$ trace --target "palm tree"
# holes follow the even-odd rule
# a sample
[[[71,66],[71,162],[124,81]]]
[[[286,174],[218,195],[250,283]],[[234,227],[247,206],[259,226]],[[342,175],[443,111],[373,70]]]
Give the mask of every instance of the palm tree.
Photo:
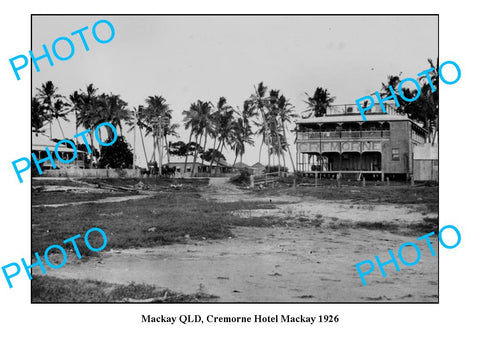
[[[439,59],[436,60],[436,64],[434,64],[433,60],[429,58],[428,61],[431,68],[434,68],[430,75],[430,78],[435,89],[434,93],[426,80],[425,76],[420,77],[420,81],[424,83],[421,89],[421,94],[420,98],[423,105],[423,112],[426,117],[426,121],[427,129],[429,134],[429,138],[434,128],[432,140],[432,144],[434,144],[438,133],[439,103],[439,77],[438,73],[439,69]]]
[[[283,134],[278,134],[278,137],[273,138],[273,143],[270,152],[273,154],[277,156],[278,162],[278,166],[277,170],[279,175],[281,170],[280,158],[282,158],[283,162],[283,167],[287,167],[285,165],[285,158],[284,153],[287,149],[287,142]]]
[[[254,105],[250,100],[244,101],[242,112],[238,113],[241,117],[236,121],[234,129],[234,147],[236,157],[233,165],[235,165],[237,156],[240,155],[240,162],[243,162],[243,156],[245,153],[245,147],[247,144],[253,146],[254,144],[252,137],[254,133],[253,132],[250,123],[250,119],[257,115],[257,113]]]
[[[218,139],[218,143],[215,153],[217,156],[212,157],[210,164],[210,173],[211,175],[212,167],[215,160],[218,164],[215,168],[215,175],[216,175],[218,168],[219,155],[222,151],[224,146],[231,143],[231,133],[232,125],[234,118],[234,110],[231,106],[227,104],[227,101],[225,97],[220,97],[217,106],[216,110],[212,116],[214,133]]]
[[[77,116],[77,127],[80,126],[84,127],[86,129],[93,129],[98,122],[98,115],[97,111],[98,107],[98,98],[96,94],[98,89],[93,86],[93,84],[88,84],[85,92],[81,90],[79,95],[80,101],[80,110]],[[93,145],[93,139],[91,138],[92,142]],[[90,137],[92,137],[91,132]]]
[[[285,124],[291,122],[291,117],[299,117],[293,112],[293,107],[285,97],[281,95],[278,101],[279,113],[279,119],[283,138],[285,141],[286,147],[291,161],[292,167],[294,174],[296,171],[295,166],[288,142],[287,143],[287,138]]]
[[[153,141],[154,149],[153,156],[155,159],[155,145],[158,149],[159,157],[159,167],[161,172],[163,161],[163,128],[168,125],[172,117],[172,111],[167,103],[165,98],[161,96],[153,95],[155,96],[149,96],[146,100],[147,106],[145,110],[147,124],[149,125],[149,129],[147,129],[147,134],[151,132],[153,137]]]
[[[170,143],[168,140],[168,136],[172,136],[176,138],[179,138],[179,134],[178,134],[177,130],[180,126],[179,124],[175,123],[169,123],[169,124],[165,126],[163,130],[164,132],[164,137],[166,150],[167,156],[167,161],[170,162]]]
[[[85,128],[85,130],[92,129],[99,124],[98,107],[98,99],[96,93],[98,89],[92,84],[88,84],[85,92],[81,90],[79,95],[80,99],[80,110],[77,116],[76,127],[81,126]],[[92,156],[96,164],[97,162],[97,153],[94,146],[94,139],[92,133],[94,132],[89,132],[90,139],[90,143],[93,147],[92,152]],[[90,162],[90,167],[93,167],[93,162]]]
[[[320,87],[317,87],[313,95],[314,96],[309,96],[306,92],[307,98],[306,102],[307,106],[306,112],[309,112],[308,118],[312,116],[316,117],[320,117],[325,116],[328,108],[334,102],[335,98],[331,96],[327,89],[324,89]]]
[[[262,141],[260,149],[259,158],[260,160],[262,145],[265,143],[267,147],[268,163],[268,168],[270,168],[270,149],[271,137],[269,131],[270,127],[268,125],[267,114],[266,116],[265,105],[267,99],[265,96],[267,91],[267,87],[261,81],[256,88],[254,85],[255,93],[250,97],[249,101],[251,101],[255,107],[257,111],[259,111],[261,115],[261,123],[256,123],[259,128],[256,133],[262,136]],[[263,126],[259,126],[263,124]]]
[[[192,104],[194,109],[191,108],[190,112],[195,114],[196,121],[194,130],[192,127],[195,134],[195,142],[197,145],[201,144],[202,139],[205,130],[209,121],[211,113],[211,102],[203,102],[198,100],[196,104]],[[197,157],[200,149],[198,145],[195,150],[193,163],[194,165],[191,174],[193,178],[195,170]]]
[[[254,133],[249,130],[249,124],[245,125],[245,121],[241,117],[232,122],[231,143],[231,147],[233,151],[234,149],[235,154],[235,158],[233,164],[235,166],[238,156],[240,155],[241,163],[245,152],[245,148],[247,144],[251,145],[255,144],[254,143],[251,136]]]
[[[433,92],[425,76],[420,77],[418,80],[421,86],[421,91],[416,91],[403,87],[401,93],[408,99],[412,99],[420,95],[414,102],[405,101],[400,95],[400,91],[398,91],[398,87],[401,80],[401,72],[397,75],[387,75],[387,83],[382,83],[380,96],[384,97],[391,94],[389,86],[393,89],[400,106],[396,108],[398,112],[407,114],[410,119],[423,123],[424,127],[428,132],[428,142],[435,142],[438,129],[438,117],[439,113],[438,106],[438,100],[439,78],[438,74],[439,62],[437,57],[436,65],[432,59],[428,59],[430,67],[434,69],[429,75],[433,85],[435,88],[435,92]]]
[[[103,93],[98,98],[98,109],[99,117],[97,121],[98,124],[102,122],[108,122],[118,129],[120,131],[120,135],[123,136],[122,122],[129,122],[131,118],[129,110],[127,108],[127,103],[121,99],[119,95],[111,94],[107,95]],[[108,135],[109,139],[113,139],[113,131],[111,128],[107,128]]]
[[[145,147],[144,139],[142,130],[148,127],[145,122],[145,115],[143,112],[143,106],[139,104],[138,108],[133,107],[133,120],[131,120],[127,121],[127,123],[130,127],[129,132],[130,132],[136,128],[134,127],[138,126],[141,139],[142,146],[146,162],[148,169],[148,159]]]
[[[38,98],[34,97],[32,98],[31,107],[31,108],[32,131],[38,134],[38,133],[42,132],[41,129],[43,128],[44,122],[44,112],[42,103],[40,102]]]
[[[214,108],[214,107],[213,103],[209,102],[210,108],[210,112],[206,115],[205,116],[204,125],[203,123],[204,133],[204,137],[203,152],[205,152],[207,148],[206,148],[208,137],[211,137],[214,141],[214,149],[215,147],[216,137],[217,137],[215,129],[214,113],[211,112],[212,108]],[[202,161],[201,162],[201,168],[203,169],[205,157],[201,156]]]
[[[59,94],[57,93],[58,89],[53,83],[52,81],[48,81],[40,86],[42,87],[37,89],[38,95],[37,97],[42,105],[44,114],[42,118],[46,121],[50,123],[50,138],[52,138],[52,123],[55,116],[54,103],[55,105],[56,100],[64,98]]]
[[[269,149],[269,153],[277,155],[278,161],[278,167],[277,169],[279,177],[280,175],[280,157],[283,157],[282,142],[280,138],[280,134],[281,130],[279,127],[279,121],[278,119],[280,110],[279,109],[279,90],[270,90],[269,98],[265,104],[267,111],[266,115],[267,119],[267,124],[271,137],[272,149]],[[277,149],[273,149],[274,146]]]
[[[198,126],[200,121],[199,118],[199,114],[197,110],[197,103],[191,103],[189,110],[185,110],[181,113],[185,116],[183,120],[185,129],[186,130],[190,128],[189,142],[188,140],[187,146],[190,146],[194,134],[198,134]],[[186,152],[185,157],[184,170],[184,174],[186,174],[186,169],[188,158],[189,152]],[[192,173],[194,170],[192,168]],[[193,166],[195,167],[195,163]]]
[[[71,109],[69,111],[74,112],[75,118],[75,134],[79,133],[78,132],[78,126],[77,121],[78,115],[81,111],[82,110],[83,102],[81,96],[81,95],[78,91],[74,91],[73,93],[69,95],[69,100]],[[75,141],[77,142],[76,138]]]
[[[63,139],[65,139],[65,135],[59,119],[64,119],[62,120],[68,121],[67,117],[69,104],[68,104],[61,99],[58,99],[54,101],[52,113],[53,111],[53,118],[56,119],[62,134]]]

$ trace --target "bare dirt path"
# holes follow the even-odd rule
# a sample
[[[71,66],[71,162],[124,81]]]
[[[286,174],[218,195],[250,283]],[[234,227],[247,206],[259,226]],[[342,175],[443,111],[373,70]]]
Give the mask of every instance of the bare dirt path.
[[[438,257],[432,257],[426,244],[419,244],[422,254],[420,262],[412,267],[401,266],[401,271],[397,272],[392,264],[384,266],[388,277],[383,278],[378,270],[366,277],[369,285],[363,286],[354,265],[377,255],[383,261],[389,260],[388,249],[392,249],[396,254],[400,245],[406,242],[415,241],[416,237],[406,237],[386,231],[361,229],[355,228],[355,221],[374,221],[392,222],[399,225],[421,221],[424,217],[411,206],[391,205],[364,205],[289,196],[271,198],[267,197],[259,198],[228,183],[226,178],[214,178],[203,194],[207,198],[218,201],[261,200],[280,202],[275,210],[260,210],[236,211],[235,214],[247,216],[270,215],[293,218],[292,223],[281,227],[237,227],[233,228],[234,238],[221,240],[192,241],[186,244],[178,244],[149,248],[121,250],[102,253],[102,257],[85,261],[69,262],[67,266],[51,272],[51,276],[93,279],[117,283],[133,282],[151,284],[190,294],[200,290],[219,296],[219,302],[349,302],[389,301],[406,302],[436,302],[438,298]],[[293,221],[300,218],[323,217],[327,222],[317,227],[308,225],[301,227]],[[342,222],[353,223],[341,229],[329,228],[328,222]],[[415,254],[407,248],[403,257],[408,261],[415,260]],[[432,241],[436,249],[439,242],[433,237]],[[419,232],[419,237],[427,232]]]
[[[401,271],[397,273],[392,264],[385,266],[387,277],[383,278],[378,270],[367,277],[368,286],[362,286],[354,265],[377,254],[382,261],[388,260],[388,249],[393,249],[396,254],[401,244],[411,239],[385,232],[366,230],[346,230],[339,234],[312,228],[300,230],[293,228],[235,228],[235,239],[156,247],[148,249],[133,249],[104,253],[102,259],[92,259],[86,263],[78,262],[52,272],[51,276],[100,279],[104,281],[126,283],[131,282],[153,284],[186,293],[194,293],[200,288],[219,297],[219,302],[360,302],[379,301],[432,302],[437,300],[437,257],[432,257],[426,246],[422,246],[422,258],[418,264],[412,267],[401,266]],[[404,259],[411,261],[415,259],[415,255],[405,249]]]

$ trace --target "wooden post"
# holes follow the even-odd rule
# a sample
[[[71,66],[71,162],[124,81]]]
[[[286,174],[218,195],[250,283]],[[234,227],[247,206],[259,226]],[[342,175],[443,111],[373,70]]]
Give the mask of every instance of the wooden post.
[[[136,148],[135,150],[136,142],[136,118],[135,120],[134,127],[133,132],[134,130],[133,152],[133,158],[132,169],[135,169],[136,167]]]
[[[385,181],[384,180],[384,173],[382,170],[381,175],[381,182]]]
[[[315,172],[315,187],[317,187],[317,178],[318,174],[319,173]]]
[[[250,175],[250,188],[253,189],[254,189],[254,175]]]

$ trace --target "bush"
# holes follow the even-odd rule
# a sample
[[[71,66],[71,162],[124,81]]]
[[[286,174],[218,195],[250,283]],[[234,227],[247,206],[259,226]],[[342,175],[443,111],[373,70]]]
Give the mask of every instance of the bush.
[[[279,167],[277,166],[269,166],[271,167],[266,167],[264,171],[266,173],[278,172]],[[280,166],[280,171],[284,172],[288,172],[288,168],[283,166]]]
[[[99,168],[105,168],[107,165],[111,168],[130,168],[133,163],[133,154],[130,148],[130,145],[128,144],[123,136],[118,136],[117,140],[110,146],[102,146],[101,151],[99,163]],[[108,139],[105,143],[110,143],[112,139]]]
[[[249,185],[250,183],[250,172],[245,168],[241,168],[239,174],[235,176],[230,179],[230,182],[239,185]]]

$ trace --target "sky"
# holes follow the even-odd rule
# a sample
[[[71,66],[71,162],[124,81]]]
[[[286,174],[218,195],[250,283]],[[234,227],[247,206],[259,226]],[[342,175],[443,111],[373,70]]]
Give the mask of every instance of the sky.
[[[182,112],[199,99],[216,103],[222,95],[231,106],[238,107],[254,92],[254,86],[261,81],[270,88],[280,90],[292,103],[297,113],[305,111],[305,93],[312,95],[316,87],[326,88],[336,98],[334,104],[354,104],[355,100],[379,89],[388,75],[401,73],[402,78],[413,77],[429,67],[427,58],[438,58],[438,18],[434,16],[34,16],[32,22],[32,52],[38,56],[42,54],[42,44],[51,50],[54,39],[63,36],[71,38],[76,48],[72,59],[61,61],[53,57],[54,65],[50,66],[46,59],[39,60],[40,72],[32,72],[32,93],[49,79],[59,88],[59,93],[66,96],[93,83],[101,92],[119,94],[130,108],[142,104],[149,95],[162,95],[173,110],[173,122],[181,124],[180,140],[187,141],[189,132],[184,130]],[[111,21],[115,29],[115,37],[108,43],[102,44],[95,41],[92,34],[92,25],[100,19]],[[243,162],[251,165],[259,160],[260,138],[255,138],[255,147],[247,147]],[[90,49],[87,53],[78,35],[71,36],[70,32],[89,26],[84,35]],[[70,123],[63,122],[62,126],[68,139],[76,133],[72,114]],[[146,165],[137,132],[136,148],[137,162],[141,167]],[[98,37],[105,39],[109,37],[108,26],[98,25]],[[63,41],[57,47],[60,54],[68,54],[67,45]],[[227,162],[233,163],[234,151],[226,151]],[[59,128],[54,124],[53,137],[62,138]],[[145,141],[149,157],[153,148],[150,139]],[[293,134],[287,138],[294,153]],[[264,146],[261,162],[265,164],[267,156]],[[133,132],[126,135],[129,142],[133,145]]]

